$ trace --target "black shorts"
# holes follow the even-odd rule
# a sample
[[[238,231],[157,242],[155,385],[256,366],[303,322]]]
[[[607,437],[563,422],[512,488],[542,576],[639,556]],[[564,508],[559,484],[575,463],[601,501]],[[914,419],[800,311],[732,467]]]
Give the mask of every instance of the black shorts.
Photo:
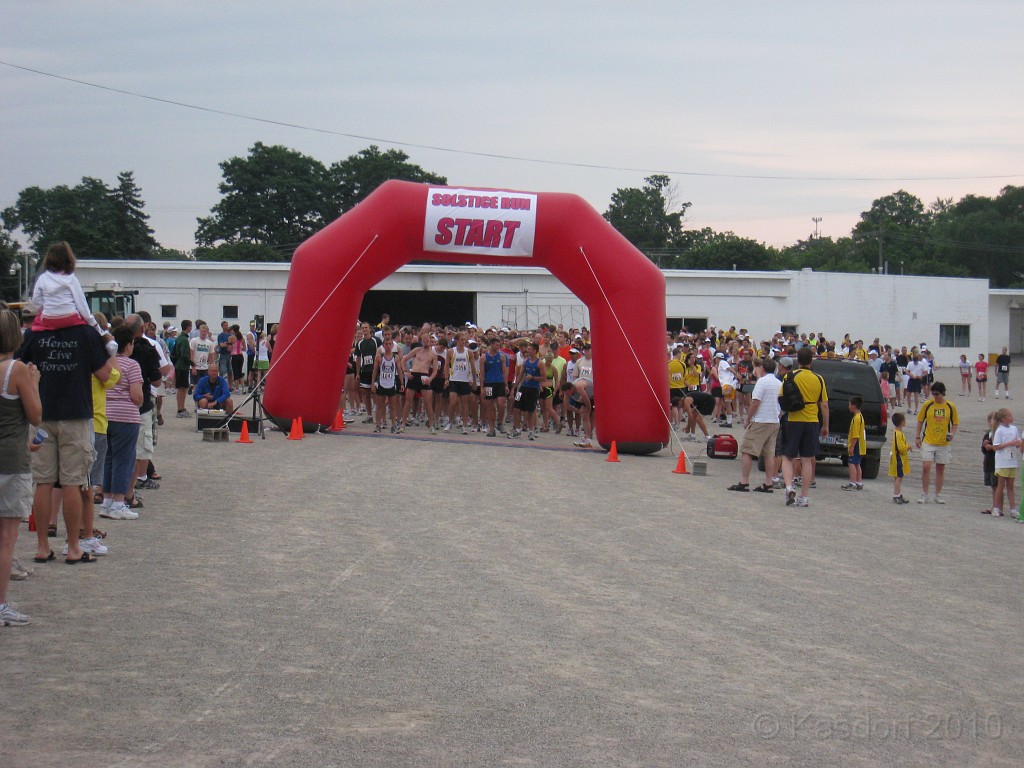
[[[190,373],[188,369],[184,370],[175,368],[175,387],[186,389],[190,384]]]
[[[819,435],[821,427],[818,422],[796,422],[790,421],[786,428],[786,435],[783,448],[783,455],[791,459],[802,458],[816,458],[819,448]]]
[[[467,396],[473,393],[469,382],[457,381],[449,381],[449,385],[448,389],[449,393],[458,396]]]
[[[723,391],[721,386],[712,388],[710,393],[713,398],[723,398]]]
[[[397,386],[389,388],[382,388],[378,386],[375,392],[376,396],[383,397],[385,398],[398,396],[400,394],[400,390]]]
[[[546,400],[552,398],[554,394],[554,388],[549,386],[543,386],[540,391],[540,399]]]
[[[707,416],[714,412],[715,398],[711,394],[697,391],[688,394],[693,400],[693,407],[702,415]]]
[[[372,385],[373,367],[366,368],[364,367],[359,369],[359,387],[366,389],[370,389]]]
[[[913,378],[908,381],[906,389],[906,393],[918,393],[922,392],[922,381],[919,379],[913,379]]]
[[[539,392],[538,388],[525,388],[521,387],[517,393],[515,405],[518,410],[529,413],[536,409]]]
[[[436,394],[443,394],[445,390],[445,380],[439,376],[434,378],[430,385],[430,389]]]
[[[410,372],[407,381],[407,390],[414,392],[430,391],[430,385],[424,383],[424,379],[428,378],[429,374]]]
[[[494,400],[506,397],[506,387],[504,383],[490,384],[485,383],[483,387],[484,400]]]
[[[670,391],[670,402],[673,407],[680,405],[687,396],[688,394],[685,389],[673,388]]]

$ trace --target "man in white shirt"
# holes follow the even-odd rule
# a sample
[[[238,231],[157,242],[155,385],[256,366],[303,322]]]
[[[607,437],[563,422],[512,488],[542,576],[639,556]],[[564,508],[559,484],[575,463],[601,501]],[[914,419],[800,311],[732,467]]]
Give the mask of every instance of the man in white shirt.
[[[727,489],[732,491],[749,492],[749,479],[754,459],[763,455],[765,462],[765,482],[752,490],[764,493],[772,493],[773,488],[771,475],[774,465],[776,438],[779,430],[780,410],[779,399],[782,383],[775,375],[776,363],[771,359],[756,359],[754,373],[757,378],[751,397],[751,402],[744,424],[746,430],[740,447],[741,459],[741,481]]]
[[[733,425],[733,415],[736,409],[737,390],[739,385],[736,370],[731,361],[722,353],[716,353],[719,380],[723,393],[723,401],[722,416],[725,420],[724,425],[730,429]]]
[[[906,389],[907,400],[906,404],[908,413],[915,414],[920,407],[920,397],[929,372],[930,368],[919,353],[915,353],[912,360],[906,368],[909,379]]]

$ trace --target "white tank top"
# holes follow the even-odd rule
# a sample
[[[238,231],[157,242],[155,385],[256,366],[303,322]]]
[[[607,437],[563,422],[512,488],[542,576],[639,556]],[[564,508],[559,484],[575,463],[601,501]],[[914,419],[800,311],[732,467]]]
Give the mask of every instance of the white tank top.
[[[461,352],[454,348],[450,375],[450,381],[457,382],[464,382],[468,383],[470,380],[470,367],[468,349]]]
[[[591,359],[581,358],[577,363],[575,372],[577,379],[586,379],[592,381],[593,379],[593,360]]]
[[[392,389],[396,387],[397,365],[397,360],[393,356],[390,360],[386,357],[382,357],[380,363],[378,374],[378,387],[384,389]]]

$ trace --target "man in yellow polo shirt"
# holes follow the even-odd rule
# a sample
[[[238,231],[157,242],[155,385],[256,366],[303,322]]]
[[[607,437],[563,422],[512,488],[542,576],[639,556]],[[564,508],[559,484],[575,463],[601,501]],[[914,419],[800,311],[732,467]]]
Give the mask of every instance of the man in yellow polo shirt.
[[[827,392],[823,378],[811,371],[813,355],[810,347],[804,346],[797,353],[798,369],[793,372],[794,380],[801,393],[804,409],[789,412],[782,453],[783,459],[783,475],[786,491],[786,506],[809,507],[808,493],[814,473],[814,466],[819,447],[819,438],[827,437],[829,432],[829,416]],[[794,462],[797,458],[800,462],[802,479],[801,495],[797,496],[793,483],[794,475]]]
[[[950,444],[958,429],[959,419],[955,405],[945,399],[946,390],[943,382],[934,382],[931,387],[932,398],[926,401],[917,414],[916,433],[916,444],[921,451],[922,473],[922,494],[917,503],[929,503],[929,485],[932,466],[935,465],[935,490],[934,503],[945,504],[942,493],[945,466],[951,458],[951,449]]]

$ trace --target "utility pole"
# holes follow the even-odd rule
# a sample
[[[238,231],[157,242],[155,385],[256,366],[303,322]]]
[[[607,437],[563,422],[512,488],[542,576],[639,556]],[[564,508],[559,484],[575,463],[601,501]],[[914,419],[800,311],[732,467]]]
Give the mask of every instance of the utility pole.
[[[818,224],[822,221],[822,217],[812,217],[812,221],[813,221],[815,225],[814,234],[813,236],[815,240],[819,238],[819,231]]]
[[[878,232],[879,258],[878,274],[883,274],[884,264],[883,226],[880,221]]]

